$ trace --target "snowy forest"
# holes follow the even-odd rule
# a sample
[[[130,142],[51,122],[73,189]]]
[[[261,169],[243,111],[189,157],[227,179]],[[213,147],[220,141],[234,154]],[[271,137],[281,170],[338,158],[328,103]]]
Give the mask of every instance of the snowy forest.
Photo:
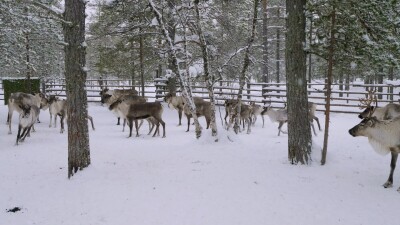
[[[393,0],[339,1],[335,0],[5,0],[0,0],[0,101],[0,150],[0,190],[6,190],[0,198],[0,224],[86,224],[307,224],[400,224],[394,209],[400,205],[398,184],[395,168],[400,147],[400,88],[400,2]],[[26,89],[8,91],[6,84],[16,80],[23,80]],[[32,91],[33,80],[39,80],[41,92]]]

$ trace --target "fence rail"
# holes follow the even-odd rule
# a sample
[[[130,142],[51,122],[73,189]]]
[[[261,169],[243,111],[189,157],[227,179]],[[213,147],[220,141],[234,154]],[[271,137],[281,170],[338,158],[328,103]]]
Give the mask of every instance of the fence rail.
[[[378,107],[390,103],[399,103],[399,97],[400,85],[382,84],[371,85],[358,82],[359,83],[341,84],[332,84],[331,108],[331,112],[344,113],[357,113],[360,111],[359,106],[359,98],[365,98],[368,90],[382,90],[374,93],[378,96]],[[243,93],[243,102],[254,101],[258,103],[270,105],[276,108],[284,108],[286,101],[286,83],[246,83]],[[131,80],[112,79],[104,80],[88,79],[86,82],[86,89],[88,98],[88,102],[100,102],[100,98],[99,93],[102,88],[106,87],[110,89],[129,89],[134,88],[142,94],[141,85],[132,84]],[[220,81],[214,85],[214,93],[218,105],[222,105],[224,100],[234,98],[237,96],[239,85],[237,81]],[[161,101],[167,91],[166,79],[159,78],[151,82],[147,82],[144,86],[144,93],[146,97],[155,101]],[[317,104],[317,111],[325,111],[326,87],[325,83],[314,83],[308,84],[308,100]],[[66,97],[65,88],[65,83],[63,79],[57,80],[48,80],[42,84],[42,91],[49,95],[54,95],[65,98]],[[204,82],[192,82],[192,95],[208,99],[208,91],[205,86]],[[0,100],[4,100],[2,81],[0,78]]]

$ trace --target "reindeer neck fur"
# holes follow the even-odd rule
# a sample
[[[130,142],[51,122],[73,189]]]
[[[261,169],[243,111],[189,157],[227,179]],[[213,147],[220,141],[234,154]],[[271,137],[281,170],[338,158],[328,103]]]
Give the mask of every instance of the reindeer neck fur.
[[[373,114],[371,115],[374,116],[379,120],[383,120],[385,116],[386,112],[385,108],[378,107],[377,106],[374,110]]]
[[[368,137],[369,142],[375,151],[379,154],[384,155],[390,152],[390,148],[400,146],[400,118],[396,118],[395,120],[383,121],[376,121],[375,126],[367,129],[364,136]]]
[[[168,106],[169,108],[171,104],[175,110],[183,109],[182,108],[184,104],[183,97],[181,96],[174,96],[170,97],[170,98],[168,102]]]
[[[35,123],[39,114],[39,108],[33,105],[30,109],[28,113],[24,112],[21,113],[19,117],[19,125],[23,127],[28,127]]]

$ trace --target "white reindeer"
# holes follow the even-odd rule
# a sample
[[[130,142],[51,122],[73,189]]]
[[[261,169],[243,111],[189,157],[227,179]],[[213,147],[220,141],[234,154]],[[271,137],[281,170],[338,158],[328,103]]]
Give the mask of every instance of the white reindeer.
[[[29,94],[21,92],[16,92],[11,94],[8,100],[8,113],[7,122],[9,126],[9,134],[13,134],[11,128],[13,112],[16,111],[21,114],[23,110],[19,107],[22,106],[26,106],[24,105],[30,106],[34,105],[38,108],[40,108],[44,110],[48,108],[47,100],[43,94],[42,93],[38,93],[34,95]]]
[[[16,145],[18,145],[18,142],[23,142],[27,135],[28,136],[29,136],[31,129],[38,118],[40,112],[39,108],[35,105],[30,105],[24,104],[26,105],[19,105],[19,107],[22,111],[19,116],[19,121],[18,132],[16,141]]]
[[[376,152],[382,155],[386,154],[391,153],[390,173],[387,181],[382,185],[386,188],[393,187],[393,174],[395,169],[398,156],[400,152],[400,117],[397,117],[391,120],[381,121],[374,117],[370,117],[363,119],[360,123],[349,130],[350,135],[354,137],[363,136],[367,137],[370,144]],[[400,186],[396,191],[400,192]]]

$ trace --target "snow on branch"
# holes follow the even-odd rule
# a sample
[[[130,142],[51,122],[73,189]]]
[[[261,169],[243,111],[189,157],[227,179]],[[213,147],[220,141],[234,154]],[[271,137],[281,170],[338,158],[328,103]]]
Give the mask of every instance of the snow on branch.
[[[43,9],[51,14],[56,17],[55,19],[61,22],[70,26],[72,25],[72,23],[68,21],[64,20],[63,15],[64,11],[60,9],[52,6],[50,7],[40,2],[32,0],[28,0],[28,4],[29,3],[33,5]]]

